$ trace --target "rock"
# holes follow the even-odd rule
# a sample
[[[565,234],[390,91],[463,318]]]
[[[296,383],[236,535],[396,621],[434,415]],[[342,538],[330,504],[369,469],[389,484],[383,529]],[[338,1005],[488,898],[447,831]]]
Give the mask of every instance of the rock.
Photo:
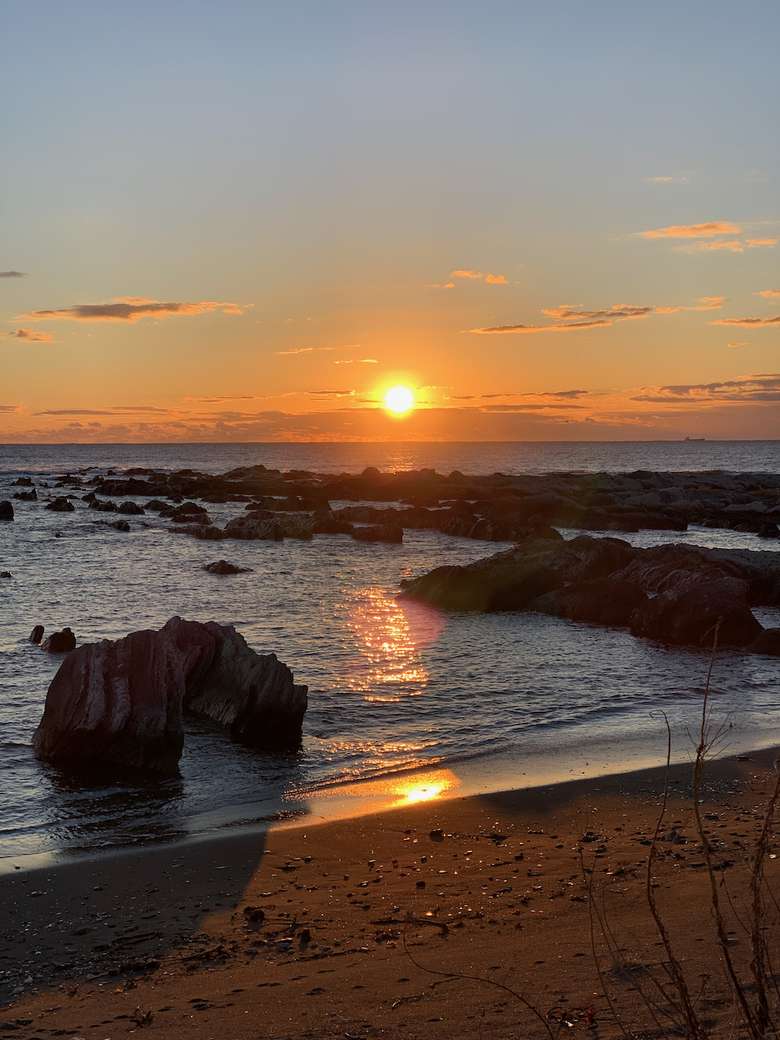
[[[117,531],[125,533],[130,532],[131,529],[129,523],[125,520],[120,519],[115,521],[108,524],[109,527]]]
[[[380,542],[400,544],[403,540],[403,529],[400,524],[387,523],[381,525],[354,527],[352,530],[352,536],[355,540],[363,542]]]
[[[14,521],[14,512],[12,503],[7,500],[2,500],[0,503],[0,521]]]
[[[93,510],[104,512],[117,512],[117,506],[115,502],[108,500],[99,499],[94,495],[89,502],[89,508]]]
[[[749,648],[752,652],[770,656],[780,656],[780,628],[772,628],[763,630]]]
[[[179,528],[178,530],[185,531],[197,539],[213,541],[224,539],[226,536],[224,531],[214,525],[208,524],[197,524],[192,526]]]
[[[161,629],[135,632],[119,640],[85,644],[66,658],[49,687],[43,717],[34,737],[34,749],[40,758],[77,771],[99,768],[115,773],[127,770],[166,774],[175,773],[183,745],[182,715],[186,710],[225,725],[234,739],[253,746],[275,750],[293,750],[300,745],[302,721],[307,705],[307,687],[294,684],[291,671],[272,654],[258,656],[231,626],[187,621],[174,617]]]
[[[65,497],[59,497],[46,504],[45,508],[50,511],[59,512],[73,512],[75,508],[70,500]]]
[[[719,624],[718,645],[728,647],[747,647],[761,634],[763,628],[753,615],[747,601],[747,584],[739,578],[724,578],[687,583],[680,589],[660,593],[640,606],[631,619],[632,634],[675,645],[690,645],[708,647],[713,645],[715,627]]]
[[[9,571],[3,570],[5,571],[0,571],[0,579],[11,579],[13,574]]]
[[[185,502],[174,508],[168,515],[170,519],[178,523],[196,523],[207,524],[210,522],[207,510],[193,502]]]
[[[134,501],[125,501],[118,506],[116,511],[125,515],[144,515],[144,509]]]
[[[44,631],[44,626],[40,625],[35,625],[29,637],[29,641],[34,644],[39,645],[43,639]]]
[[[759,537],[767,539],[780,539],[780,527],[775,523],[766,522],[760,525],[757,532]]]
[[[224,536],[247,540],[282,540],[283,536],[280,529],[275,520],[266,517],[258,513],[251,513],[232,518],[224,527]]]
[[[561,542],[530,538],[512,549],[463,567],[440,567],[419,578],[402,582],[403,594],[449,610],[536,610],[569,619],[607,625],[629,626],[633,634],[671,644],[707,647],[712,643],[715,624],[720,623],[719,645],[751,649],[763,630],[751,611],[751,603],[775,603],[779,588],[777,553],[730,552],[675,545],[637,549],[618,539],[581,537]]]
[[[33,487],[33,481],[31,477],[23,476],[25,477],[20,477],[13,481],[13,486],[18,486]]]
[[[76,639],[74,634],[68,626],[61,630],[53,632],[42,644],[42,649],[51,653],[68,653],[76,648]]]
[[[609,626],[628,627],[635,611],[646,603],[647,597],[638,585],[617,577],[606,577],[583,582],[579,584],[567,584],[532,601],[528,606],[529,610],[577,621]]]
[[[224,575],[231,575],[248,572],[251,569],[241,567],[224,560],[220,560],[203,566],[203,570],[213,574]]]
[[[26,492],[23,491],[14,493],[13,498],[20,501],[37,501],[38,497],[36,489],[34,488]]]

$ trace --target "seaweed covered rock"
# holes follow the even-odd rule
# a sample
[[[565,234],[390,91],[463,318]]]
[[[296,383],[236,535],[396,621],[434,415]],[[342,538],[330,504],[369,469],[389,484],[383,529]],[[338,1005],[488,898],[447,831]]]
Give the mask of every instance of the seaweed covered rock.
[[[259,748],[293,751],[300,743],[303,717],[307,706],[307,687],[295,684],[290,669],[272,654],[257,655],[232,626],[188,621],[175,616],[162,629],[134,632],[123,638],[83,645],[66,658],[49,687],[43,717],[33,739],[38,757],[77,772],[100,770],[112,773],[131,771],[162,774],[175,773],[183,746],[183,713],[187,711],[214,720],[229,729],[232,738]]]

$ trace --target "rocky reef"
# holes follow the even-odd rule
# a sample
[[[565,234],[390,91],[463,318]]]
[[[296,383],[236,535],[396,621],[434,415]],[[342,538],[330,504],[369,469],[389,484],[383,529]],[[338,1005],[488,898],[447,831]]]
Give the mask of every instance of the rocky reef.
[[[581,536],[571,539],[529,537],[511,549],[464,566],[440,566],[422,576],[402,582],[403,595],[452,611],[535,611],[582,622],[629,628],[633,634],[673,645],[705,647],[712,645],[716,626],[719,645],[776,654],[778,640],[755,619],[752,606],[780,606],[780,553],[716,550],[678,544],[636,549],[621,539]]]
[[[43,716],[33,738],[34,749],[40,758],[73,771],[131,771],[155,774],[175,774],[182,751],[184,738],[183,717],[187,712],[222,724],[234,740],[263,750],[294,751],[300,744],[303,718],[307,705],[307,686],[295,685],[291,670],[273,654],[257,655],[233,627],[173,618],[158,630],[141,630],[118,640],[104,640],[79,647],[66,657],[49,687]]]

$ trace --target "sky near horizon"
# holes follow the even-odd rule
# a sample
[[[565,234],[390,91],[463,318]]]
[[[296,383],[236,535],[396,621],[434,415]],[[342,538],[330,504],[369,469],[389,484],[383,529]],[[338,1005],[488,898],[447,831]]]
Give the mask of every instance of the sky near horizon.
[[[769,3],[463,3],[240,3],[5,2],[0,4],[3,43],[0,187],[0,441],[532,440],[780,437],[780,138],[778,130],[780,7]],[[413,388],[418,406],[402,419],[381,407],[385,390],[398,383]]]

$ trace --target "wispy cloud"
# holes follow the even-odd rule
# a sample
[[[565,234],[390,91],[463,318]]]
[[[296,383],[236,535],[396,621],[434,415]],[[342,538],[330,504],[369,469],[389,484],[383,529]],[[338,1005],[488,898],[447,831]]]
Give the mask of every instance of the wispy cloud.
[[[780,325],[780,315],[769,317],[757,317],[725,318],[716,320],[710,323],[716,325],[733,326],[747,328],[757,328],[777,326]]]
[[[750,346],[750,343],[747,341],[734,341],[727,344],[728,348],[735,349],[739,349]]]
[[[756,292],[755,295],[768,299],[780,298],[780,289],[767,289]]]
[[[450,272],[450,279],[455,279],[476,281],[480,281],[486,284],[500,286],[507,285],[508,281],[505,275],[471,269],[455,269]],[[447,287],[452,284],[448,282]]]
[[[709,402],[720,403],[773,403],[780,402],[780,374],[756,374],[725,381],[697,384],[670,385],[647,389],[632,399],[636,401],[664,404],[673,402],[700,404]]]
[[[21,319],[33,321],[65,320],[80,321],[136,322],[146,318],[166,318],[176,316],[190,316],[218,312],[230,315],[239,315],[244,313],[244,308],[237,304],[223,301],[163,302],[143,297],[118,297],[108,303],[75,305],[67,308],[39,310],[21,315]]]
[[[597,310],[583,310],[567,305],[542,309],[545,315],[562,321],[577,320],[596,320],[605,319],[614,320],[643,318],[655,312],[655,308],[650,306],[637,306],[618,304],[605,309]]]
[[[690,182],[690,177],[687,175],[659,175],[655,176],[649,176],[644,178],[646,183],[659,185],[682,184],[686,184]]]
[[[742,231],[741,226],[725,221],[712,221],[698,224],[680,225],[672,225],[643,231],[639,233],[640,237],[647,239],[703,239],[727,235],[739,235]]]
[[[331,352],[340,349],[345,349],[332,346],[323,346],[319,347],[299,347],[275,352],[276,356],[297,356],[320,352]]]
[[[777,245],[778,238],[748,238],[744,239],[730,239],[708,242],[699,242],[690,246],[678,247],[678,249],[687,252],[705,252],[722,251],[741,254],[749,249],[762,248],[771,248]]]
[[[334,360],[332,364],[341,366],[341,365],[364,364],[374,365],[379,363],[377,358],[362,358],[360,359],[342,359]]]
[[[49,343],[54,342],[54,336],[48,333],[36,330],[24,328],[19,328],[7,333],[7,337],[33,342]]]
[[[0,404],[0,413],[13,413],[19,411],[19,406],[10,404]]]
[[[507,334],[527,335],[552,332],[558,333],[563,332],[580,331],[593,328],[606,327],[612,325],[612,321],[606,320],[587,320],[564,323],[544,325],[532,325],[524,324],[504,325],[476,328],[467,330],[474,334],[486,335]]]
[[[24,272],[19,271],[15,270],[6,270],[4,271],[0,271],[0,279],[13,279],[22,278],[26,276]]]

